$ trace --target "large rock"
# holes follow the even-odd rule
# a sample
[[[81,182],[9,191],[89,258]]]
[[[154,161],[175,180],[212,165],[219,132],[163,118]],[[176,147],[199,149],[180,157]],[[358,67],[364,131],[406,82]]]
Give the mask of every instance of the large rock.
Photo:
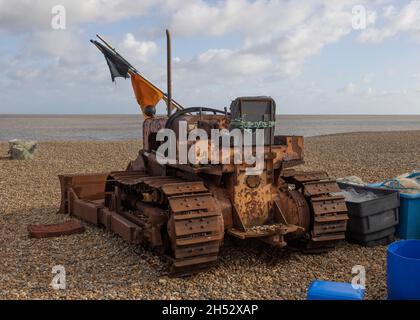
[[[9,141],[9,150],[10,158],[16,160],[22,160],[33,159],[34,153],[37,147],[37,142],[35,141],[26,141],[15,139]]]

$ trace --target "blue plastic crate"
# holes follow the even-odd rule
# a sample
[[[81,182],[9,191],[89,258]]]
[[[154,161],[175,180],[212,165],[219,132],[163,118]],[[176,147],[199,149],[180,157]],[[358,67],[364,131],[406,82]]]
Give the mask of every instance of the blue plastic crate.
[[[399,219],[399,224],[396,232],[398,237],[404,239],[420,239],[420,194],[411,194],[403,193],[403,190],[398,189],[394,189],[395,190],[399,191],[400,200]],[[390,187],[384,186],[383,183],[373,183],[375,184],[370,184],[370,186],[390,189]],[[420,177],[420,172],[410,174],[408,178]]]
[[[364,296],[364,289],[354,289],[351,283],[334,282],[328,281],[316,280],[311,283],[308,289],[307,296],[307,300],[363,300]]]
[[[397,234],[400,238],[405,239],[420,239],[420,194],[404,194],[400,193],[400,222],[397,228]]]

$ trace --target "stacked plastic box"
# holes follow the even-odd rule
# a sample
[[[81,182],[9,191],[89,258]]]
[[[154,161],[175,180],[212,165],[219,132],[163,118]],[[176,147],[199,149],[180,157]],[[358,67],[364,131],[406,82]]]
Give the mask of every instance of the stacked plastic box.
[[[397,184],[390,184],[391,186],[387,185],[390,183],[382,182],[384,183],[379,183],[371,184],[370,186],[389,189],[399,192],[400,199],[399,222],[396,233],[398,238],[405,239],[420,239],[420,193],[407,193],[407,191],[402,188],[399,188]],[[404,178],[420,180],[420,172],[415,172],[406,176]]]
[[[364,201],[346,200],[346,204],[348,209],[349,220],[347,226],[346,236],[347,240],[368,246],[383,245],[391,243],[394,239],[396,228],[399,223],[399,206],[400,204],[398,192],[390,190],[339,182],[338,185],[343,190],[351,188],[361,194],[368,193],[373,193],[377,198]]]

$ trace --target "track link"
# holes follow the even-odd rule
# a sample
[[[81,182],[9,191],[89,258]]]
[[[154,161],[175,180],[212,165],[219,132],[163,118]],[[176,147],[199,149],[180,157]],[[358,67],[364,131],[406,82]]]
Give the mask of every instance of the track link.
[[[193,274],[209,267],[217,261],[219,250],[223,240],[224,232],[222,215],[215,205],[216,201],[201,181],[187,181],[177,177],[150,176],[142,172],[113,172],[110,176],[110,182],[108,190],[118,188],[132,194],[142,194],[139,200],[145,200],[144,194],[151,194],[146,204],[165,209],[167,216],[166,229],[170,244],[171,258],[170,274],[176,276],[184,276]],[[142,226],[146,232],[150,225],[147,220]],[[122,200],[122,210],[129,211],[124,205]]]
[[[179,274],[189,273],[192,268],[194,271],[206,268],[216,262],[223,237],[223,221],[220,214],[214,205],[215,201],[210,193],[191,193],[179,195],[172,195],[168,197],[170,208],[171,216],[168,223],[168,230],[171,240],[174,259],[172,269],[172,273]],[[205,189],[203,184],[200,189]],[[182,187],[180,183],[176,185]]]
[[[329,178],[326,172],[294,172],[285,178],[289,183],[293,183],[304,195],[311,207],[311,223],[309,235],[310,240],[306,244],[305,251],[312,252],[321,252],[333,247],[340,240],[345,239],[345,233],[348,219],[347,210],[344,197],[333,194],[341,191],[334,179]]]

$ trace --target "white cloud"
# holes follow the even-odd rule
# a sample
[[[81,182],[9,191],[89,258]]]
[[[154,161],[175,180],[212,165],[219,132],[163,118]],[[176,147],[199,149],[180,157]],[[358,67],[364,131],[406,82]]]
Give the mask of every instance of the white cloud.
[[[369,96],[375,95],[376,94],[376,90],[372,89],[374,88],[369,87],[366,91],[365,94]]]
[[[156,54],[158,50],[158,47],[156,43],[152,41],[140,41],[136,40],[136,39],[132,33],[126,33],[120,46],[128,55],[132,56],[135,60],[141,62],[148,62],[150,58]]]
[[[228,49],[211,49],[201,54],[195,59],[191,61],[193,64],[201,69],[204,68],[220,74],[236,76],[234,75],[251,75],[261,73],[268,70],[271,65],[270,59],[247,53],[242,54]]]
[[[91,0],[85,1],[63,0],[44,0],[40,1],[26,0],[17,0],[13,1],[7,0],[0,0],[0,33],[12,34],[21,33],[29,33],[36,29],[46,30],[51,29],[51,20],[53,16],[51,10],[57,4],[63,5],[66,10],[66,21],[69,28],[78,24],[95,22],[106,23],[126,19],[130,17],[141,16],[147,13],[151,7],[161,4],[161,0]]]
[[[362,79],[363,82],[369,84],[367,83],[371,83],[374,77],[374,74],[372,73],[368,73],[364,75]]]
[[[13,80],[19,81],[29,80],[31,81],[39,77],[41,70],[37,68],[15,68],[8,71],[8,76]]]
[[[338,92],[340,92],[352,95],[355,94],[356,90],[356,85],[354,83],[350,82],[351,83],[348,83],[345,87],[338,90]]]
[[[329,44],[333,43],[351,32],[351,13],[346,11],[332,11],[326,7],[324,13],[313,17],[306,22],[296,27],[289,33],[280,38],[276,47],[276,51],[280,54],[281,66],[285,73],[291,75],[298,74],[307,58],[319,52],[324,47]]]
[[[388,5],[383,8],[383,15],[385,18],[389,18],[395,16],[395,15],[397,11],[396,7],[392,5]]]
[[[394,6],[387,6],[384,10],[384,16],[387,20],[385,26],[381,28],[367,28],[359,37],[359,41],[363,42],[378,43],[383,42],[387,38],[393,37],[401,32],[408,32],[413,34],[417,37],[420,37],[420,1],[416,0],[412,0],[398,11]]]
[[[201,35],[199,36],[207,35],[218,36],[236,32],[249,36],[256,35],[260,36],[279,31],[285,31],[294,24],[301,22],[312,13],[319,0],[304,2],[280,1],[276,0],[272,1],[264,0],[249,1],[245,0],[230,0],[214,2],[198,0],[196,1],[177,1],[172,3],[171,25],[171,29],[179,35],[186,36]]]
[[[233,33],[243,35],[244,39],[243,45],[235,49],[238,54],[252,54],[268,58],[275,62],[275,71],[286,76],[295,76],[300,73],[306,60],[319,52],[326,46],[337,41],[351,32],[352,6],[365,1],[348,0],[278,1],[258,0],[254,1],[238,0],[228,0],[221,2],[187,1],[183,2],[173,1],[172,5],[171,28],[177,36],[219,36]],[[375,23],[376,13],[369,10],[368,25]]]

